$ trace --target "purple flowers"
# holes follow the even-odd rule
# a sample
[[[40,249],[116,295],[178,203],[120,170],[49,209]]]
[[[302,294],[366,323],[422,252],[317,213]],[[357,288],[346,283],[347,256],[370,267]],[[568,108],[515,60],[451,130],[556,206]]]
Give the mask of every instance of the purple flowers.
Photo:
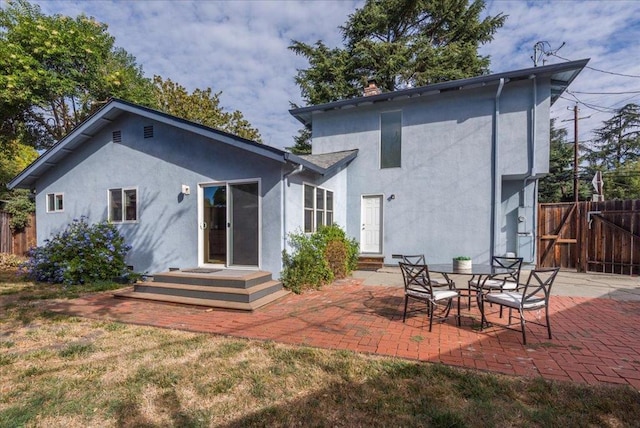
[[[71,284],[80,284],[112,279],[125,276],[129,273],[126,267],[125,258],[131,246],[125,243],[123,238],[113,224],[105,222],[89,225],[85,216],[75,220],[67,226],[65,230],[44,241],[44,245],[40,247],[34,247],[28,252],[29,260],[21,266],[21,271],[30,278],[36,281],[43,282]]]

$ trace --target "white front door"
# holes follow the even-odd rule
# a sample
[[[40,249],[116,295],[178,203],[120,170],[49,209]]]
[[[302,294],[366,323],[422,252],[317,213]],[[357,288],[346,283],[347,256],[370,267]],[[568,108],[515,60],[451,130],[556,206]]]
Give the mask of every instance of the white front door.
[[[361,220],[362,218],[361,237],[360,241],[361,245],[361,252],[366,253],[373,253],[378,254],[382,253],[382,249],[381,245],[382,241],[382,195],[375,195],[373,196],[363,196],[362,201]]]

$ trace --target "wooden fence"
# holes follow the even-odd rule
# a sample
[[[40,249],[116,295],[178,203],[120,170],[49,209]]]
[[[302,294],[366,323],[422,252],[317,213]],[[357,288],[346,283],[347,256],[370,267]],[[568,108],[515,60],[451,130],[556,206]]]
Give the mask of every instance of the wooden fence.
[[[7,253],[11,253],[17,255],[24,256],[31,247],[36,245],[36,225],[35,214],[32,214],[29,221],[29,225],[22,231],[14,234],[9,227],[10,214],[4,212],[0,212],[0,252]]]
[[[546,267],[553,266],[564,268],[572,268],[582,271],[602,272],[632,275],[640,274],[640,200],[612,201],[544,204],[539,204],[538,231],[538,265]]]

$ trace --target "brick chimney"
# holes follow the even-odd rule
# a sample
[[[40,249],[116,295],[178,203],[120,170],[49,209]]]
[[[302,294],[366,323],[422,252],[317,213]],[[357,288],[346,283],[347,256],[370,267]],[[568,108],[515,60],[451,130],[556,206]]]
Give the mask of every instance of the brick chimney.
[[[376,81],[373,79],[369,79],[367,84],[369,85],[364,88],[364,96],[368,96],[377,95],[381,93],[381,89],[377,87]]]

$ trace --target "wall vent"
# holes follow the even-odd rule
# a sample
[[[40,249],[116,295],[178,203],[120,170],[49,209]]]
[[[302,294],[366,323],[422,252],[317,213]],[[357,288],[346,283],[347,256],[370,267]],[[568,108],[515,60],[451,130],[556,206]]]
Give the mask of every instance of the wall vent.
[[[148,126],[144,126],[144,138],[153,138],[154,134],[154,129],[152,125]]]
[[[116,131],[113,131],[112,135],[113,143],[121,143],[122,141],[122,135],[120,130]]]

